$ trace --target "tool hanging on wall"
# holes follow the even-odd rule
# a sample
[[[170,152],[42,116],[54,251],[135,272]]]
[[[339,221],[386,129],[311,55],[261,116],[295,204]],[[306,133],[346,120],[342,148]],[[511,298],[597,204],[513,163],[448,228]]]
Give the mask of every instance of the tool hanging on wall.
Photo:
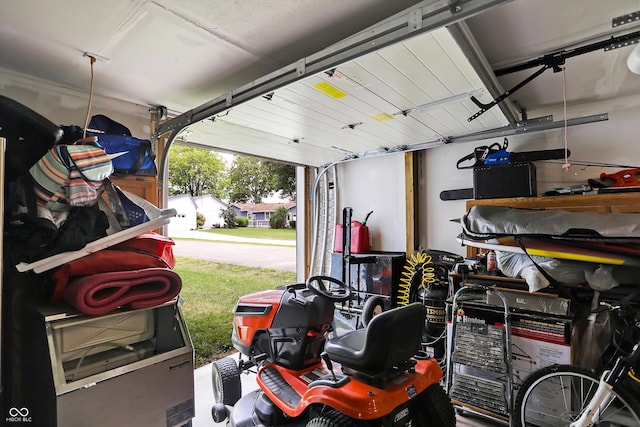
[[[459,169],[474,169],[474,187],[476,172],[491,170],[501,166],[508,165],[518,166],[528,164],[534,161],[564,159],[570,156],[570,150],[560,149],[539,150],[522,152],[511,152],[507,151],[508,145],[508,139],[504,138],[503,144],[495,143],[488,146],[484,146],[476,147],[473,152],[457,161],[456,166]],[[476,188],[464,188],[462,189],[445,190],[440,193],[440,199],[444,201],[471,199],[476,198]]]
[[[626,192],[633,192],[640,191],[640,168],[632,168],[628,169],[624,169],[614,173],[601,173],[599,179],[589,179],[588,182],[592,187],[597,188],[599,193]]]
[[[503,144],[494,143],[489,146],[480,146],[475,148],[474,152],[458,160],[456,164],[458,169],[471,169],[483,166],[501,165],[505,164],[543,160],[553,160],[565,158],[565,149],[556,149],[540,150],[521,152],[508,152],[508,139],[504,138]],[[570,155],[570,151],[566,151],[567,156]],[[472,160],[474,163],[467,163]]]

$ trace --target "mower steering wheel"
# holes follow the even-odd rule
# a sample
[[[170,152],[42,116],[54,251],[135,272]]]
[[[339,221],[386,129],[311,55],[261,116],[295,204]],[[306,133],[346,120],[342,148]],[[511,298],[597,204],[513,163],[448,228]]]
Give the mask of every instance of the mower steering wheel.
[[[350,298],[352,290],[341,281],[332,277],[318,275],[320,276],[312,276],[307,279],[306,286],[316,294],[333,302],[343,302]],[[332,288],[331,284],[337,285],[337,288]],[[325,285],[325,281],[329,282],[329,286]]]

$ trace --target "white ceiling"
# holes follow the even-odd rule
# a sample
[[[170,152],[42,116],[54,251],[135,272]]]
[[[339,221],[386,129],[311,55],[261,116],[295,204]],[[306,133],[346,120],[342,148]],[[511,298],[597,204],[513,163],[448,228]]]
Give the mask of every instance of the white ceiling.
[[[491,66],[495,70],[536,58],[562,48],[566,49],[577,48],[591,42],[609,39],[613,35],[634,33],[640,31],[640,0],[619,0],[611,1],[589,0],[516,0],[477,16],[468,21],[469,26]],[[607,51],[600,50],[571,58],[566,60],[567,99],[568,105],[614,98],[629,95],[640,94],[640,76],[630,73],[626,65],[626,60],[633,47],[629,46]],[[562,103],[563,83],[562,75],[549,70],[511,97],[527,109],[532,110]],[[533,68],[501,77],[500,81],[506,90],[511,88],[539,68]],[[612,19],[637,11],[634,22],[612,28]]]
[[[95,91],[97,95],[109,96],[142,104],[166,106],[172,112],[182,112],[323,48],[417,2],[416,0],[87,0],[22,0],[3,2],[0,17],[0,65],[7,69],[72,88],[87,90],[90,75],[85,51],[98,56]]]
[[[320,165],[355,154],[399,149],[509,125],[508,114],[495,107],[471,122],[467,119],[479,109],[469,99],[469,93],[487,103],[503,89],[510,89],[540,67],[500,76],[497,87],[484,75],[465,44],[458,45],[460,28],[467,29],[479,48],[475,55],[497,70],[543,56],[549,52],[585,45],[616,35],[638,31],[640,20],[612,29],[612,18],[640,11],[639,0],[517,0],[501,4],[467,19],[451,33],[447,28],[416,36],[338,66],[332,76],[322,72],[277,88],[270,101],[260,96],[246,103],[229,103],[230,111],[216,111],[215,119],[190,124],[179,138],[227,151],[246,153],[302,164]],[[418,10],[424,16],[437,6],[450,5],[444,0],[423,2],[416,9],[414,0],[62,0],[54,2],[23,0],[3,3],[0,19],[0,77],[4,81],[18,75],[77,90],[87,90],[90,77],[87,52],[97,57],[95,94],[145,105],[167,107],[171,115],[188,119],[191,111],[258,81],[268,73],[275,74],[354,34],[362,31],[397,13],[411,25]],[[625,65],[631,46],[606,52],[602,50],[566,59],[567,99],[568,105],[640,93],[640,76],[629,73]],[[548,70],[509,98],[528,111],[562,103],[562,74]],[[463,12],[475,2],[488,0],[459,1]],[[452,103],[433,104],[446,99]]]

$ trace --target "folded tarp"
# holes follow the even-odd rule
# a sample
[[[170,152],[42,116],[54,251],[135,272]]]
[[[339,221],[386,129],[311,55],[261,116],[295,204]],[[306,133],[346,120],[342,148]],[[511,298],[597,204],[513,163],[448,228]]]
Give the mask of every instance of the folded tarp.
[[[477,205],[471,207],[462,220],[463,231],[467,236],[478,239],[489,239],[502,236],[542,236],[569,239],[640,239],[640,214],[626,213],[608,213],[580,212],[549,209],[531,209],[484,205]]]
[[[102,315],[124,306],[134,309],[153,307],[169,301],[178,295],[183,285],[180,276],[169,268],[146,268],[137,270],[108,272],[76,277],[70,281],[64,291],[63,299],[82,313],[93,315]]]

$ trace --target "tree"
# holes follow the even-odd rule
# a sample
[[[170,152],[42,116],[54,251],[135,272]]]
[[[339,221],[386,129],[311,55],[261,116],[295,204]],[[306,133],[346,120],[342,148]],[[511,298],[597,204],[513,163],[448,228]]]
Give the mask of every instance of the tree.
[[[229,207],[225,209],[222,208],[220,209],[221,215],[225,223],[226,228],[236,228],[237,226],[237,215],[236,210],[231,207]]]
[[[270,217],[269,222],[270,228],[275,229],[284,229],[286,226],[288,213],[287,209],[283,206],[278,206],[275,211],[273,215]]]
[[[211,194],[219,198],[223,197],[225,163],[219,154],[208,150],[189,147],[180,145],[176,145],[171,148],[168,160],[169,178],[169,190],[170,194],[189,194],[193,196],[197,196],[205,194]]]
[[[261,161],[253,157],[243,156],[238,156],[234,160],[230,168],[228,176],[228,190],[230,203],[261,203],[262,199],[272,193],[271,182]]]
[[[295,198],[296,177],[295,176],[295,166],[279,162],[263,161],[252,157],[242,156],[237,156],[232,164],[227,177],[229,200],[236,203],[261,203],[262,199],[274,193],[279,192],[285,198],[292,200]]]
[[[279,162],[264,161],[264,164],[267,174],[270,178],[273,193],[279,191],[282,197],[289,200],[295,200],[296,194],[296,171],[295,166]]]

